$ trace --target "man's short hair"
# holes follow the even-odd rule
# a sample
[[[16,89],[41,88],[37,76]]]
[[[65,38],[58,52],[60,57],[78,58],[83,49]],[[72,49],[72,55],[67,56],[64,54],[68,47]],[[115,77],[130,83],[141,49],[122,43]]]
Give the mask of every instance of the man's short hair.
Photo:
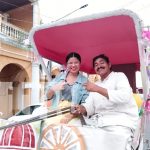
[[[97,59],[100,58],[104,59],[108,64],[110,62],[108,57],[104,54],[100,54],[100,55],[94,57],[93,60],[93,66],[94,68],[94,64]]]

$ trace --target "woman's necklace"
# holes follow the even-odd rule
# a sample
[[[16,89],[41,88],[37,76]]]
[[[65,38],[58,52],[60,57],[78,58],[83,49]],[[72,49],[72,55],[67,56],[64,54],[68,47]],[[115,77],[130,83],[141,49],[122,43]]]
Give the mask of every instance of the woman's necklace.
[[[74,85],[75,81],[70,83],[70,81],[69,83],[66,79],[65,82],[68,83],[66,84],[70,86]]]
[[[77,77],[78,76],[74,76],[68,75],[65,80],[66,83],[70,86],[74,85],[76,81]]]

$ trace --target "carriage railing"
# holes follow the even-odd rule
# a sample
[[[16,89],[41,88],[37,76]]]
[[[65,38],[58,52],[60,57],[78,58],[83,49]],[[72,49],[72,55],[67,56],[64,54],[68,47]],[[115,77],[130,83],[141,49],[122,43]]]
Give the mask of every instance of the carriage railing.
[[[71,107],[69,106],[70,107],[66,107],[57,109],[50,111],[47,113],[40,115],[32,117],[28,119],[24,119],[26,120],[11,123],[4,126],[1,126],[0,129],[1,130],[9,128],[16,126],[30,123],[42,120],[53,117],[67,113],[71,112]]]

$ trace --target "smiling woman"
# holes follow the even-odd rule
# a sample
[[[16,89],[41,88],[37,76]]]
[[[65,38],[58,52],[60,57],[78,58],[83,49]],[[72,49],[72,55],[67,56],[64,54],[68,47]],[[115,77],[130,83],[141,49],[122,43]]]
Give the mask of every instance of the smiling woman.
[[[66,100],[70,101],[75,104],[79,104],[83,103],[88,95],[88,91],[84,89],[83,84],[83,83],[87,82],[87,78],[80,73],[80,70],[81,58],[79,54],[75,52],[70,52],[66,57],[66,69],[65,71],[60,73],[56,78],[49,83],[46,90],[46,94],[47,98],[52,100],[52,107],[54,108],[58,106],[60,101]]]

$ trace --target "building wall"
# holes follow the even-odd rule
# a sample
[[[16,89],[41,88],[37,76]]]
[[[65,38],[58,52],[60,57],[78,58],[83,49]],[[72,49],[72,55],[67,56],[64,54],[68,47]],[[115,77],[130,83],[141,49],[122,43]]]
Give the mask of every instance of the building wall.
[[[10,63],[15,63],[21,65],[26,71],[29,76],[29,81],[31,81],[32,71],[31,72],[32,68],[32,62],[34,58],[34,56],[33,52],[29,51],[22,50],[12,46],[2,43],[1,42],[0,51],[0,61],[1,59],[0,67],[0,71],[1,71],[3,67]]]
[[[9,82],[0,82],[0,111],[3,112],[3,116],[1,117],[6,118],[7,118],[7,117],[12,115],[12,110],[11,112],[12,108],[12,95],[9,90],[9,94],[8,91],[9,87],[10,89],[11,83]]]
[[[32,62],[34,57],[33,52],[29,51],[22,50],[18,48],[0,42],[0,73],[1,71],[0,80],[0,111],[4,113],[3,118],[7,118],[11,116],[19,110],[30,104],[31,100],[31,89],[29,88],[24,88],[24,82],[28,82],[31,83],[32,81]],[[17,76],[17,72],[15,79],[10,77],[8,78],[2,79],[2,78],[6,73],[6,77],[12,70],[13,72],[13,66],[18,66],[20,69],[20,74],[21,75]],[[2,70],[8,65],[12,65],[12,69],[10,70],[6,70],[5,69],[4,74],[2,74]],[[16,72],[12,73],[15,74],[15,73]],[[23,80],[26,79],[26,81]],[[19,94],[22,93],[21,95]]]
[[[9,14],[9,18],[12,18],[7,20],[12,24],[17,26],[25,30],[26,31],[30,31],[31,27],[32,29],[33,23],[32,24],[33,20],[33,7],[30,3],[29,5],[26,5],[22,7],[18,8],[12,10],[7,12]]]
[[[0,112],[4,112],[4,114],[1,118],[5,118],[9,117],[15,113],[19,110],[31,104],[32,83],[32,64],[34,60],[34,56],[33,52],[12,46],[1,41],[0,42],[0,93]],[[28,33],[30,31],[33,25],[33,6],[30,4],[27,5],[11,10],[2,15],[7,16],[3,18],[3,20],[8,22],[15,26],[16,26],[16,30],[20,30],[20,29],[24,30]],[[6,75],[5,77],[5,74],[10,74],[11,76],[10,72],[14,72],[13,75],[15,75],[15,69],[20,69],[20,71],[19,76],[16,72],[16,77],[10,77]],[[8,40],[9,42],[9,37]]]

